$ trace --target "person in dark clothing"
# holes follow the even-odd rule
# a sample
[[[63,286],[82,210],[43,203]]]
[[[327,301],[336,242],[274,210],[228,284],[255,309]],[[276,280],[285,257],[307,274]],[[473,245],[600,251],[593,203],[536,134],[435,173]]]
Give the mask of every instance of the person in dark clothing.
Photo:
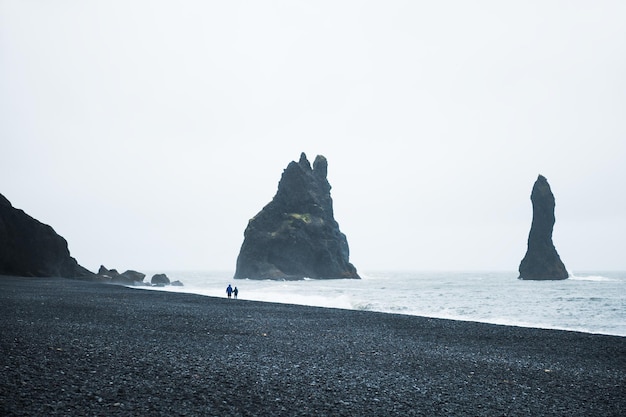
[[[230,284],[229,284],[227,288],[226,289],[227,296],[230,300],[231,297],[231,293],[232,295],[233,290]]]
[[[237,287],[235,287],[233,291],[234,299],[237,299],[238,293],[239,291]]]

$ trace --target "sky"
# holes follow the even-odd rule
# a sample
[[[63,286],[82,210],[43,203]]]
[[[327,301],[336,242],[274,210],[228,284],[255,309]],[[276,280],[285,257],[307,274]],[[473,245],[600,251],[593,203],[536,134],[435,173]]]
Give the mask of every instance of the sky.
[[[569,272],[626,269],[626,1],[340,1],[50,1],[0,0],[0,193],[25,212],[52,227],[68,241],[70,252],[82,265],[95,272],[100,267],[145,271],[208,270],[234,271],[246,224],[274,195],[283,169],[305,151],[311,161],[319,154],[326,156],[336,219],[349,242],[352,262],[360,272],[390,270],[483,270],[516,271],[524,255],[532,217],[530,192],[539,173],[547,178],[556,199],[555,245]]]

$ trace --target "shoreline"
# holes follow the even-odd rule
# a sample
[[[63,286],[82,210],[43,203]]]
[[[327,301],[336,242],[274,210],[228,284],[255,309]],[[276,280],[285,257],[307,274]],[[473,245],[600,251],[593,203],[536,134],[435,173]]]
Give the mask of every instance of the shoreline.
[[[0,390],[0,413],[7,416],[92,414],[113,415],[416,415],[590,415],[619,416],[626,412],[626,337],[558,330],[550,330],[367,311],[220,298],[168,291],[140,291],[122,286],[51,278],[20,278],[0,276],[0,318],[2,322]]]
[[[626,272],[618,272],[620,278],[600,277],[608,283],[594,284],[599,279],[597,272],[588,277],[556,282],[548,282],[515,280],[508,283],[511,288],[506,294],[501,294],[504,281],[493,279],[502,274],[493,272],[433,273],[413,272],[409,273],[388,271],[354,282],[350,280],[307,280],[295,282],[267,280],[243,280],[239,283],[243,298],[256,301],[385,313],[512,326],[553,330],[561,330],[626,337],[626,328],[619,295],[624,289]],[[185,286],[177,288],[167,287],[151,289],[216,297],[225,296],[224,289],[229,278],[217,279],[219,274],[206,271],[188,275],[171,273],[185,282]],[[470,286],[472,282],[486,287],[477,297],[487,296],[486,304],[468,301],[473,295],[460,290],[465,285]],[[400,278],[401,296],[390,290],[396,277]],[[441,289],[435,287],[439,277],[450,283]],[[598,303],[596,297],[607,297],[607,303]],[[515,298],[510,295],[519,292],[520,298]],[[564,303],[568,299],[574,299],[574,303]],[[563,291],[554,285],[564,286]],[[537,296],[545,291],[545,297]],[[471,287],[468,292],[474,291],[476,287]]]
[[[494,325],[499,326],[524,328],[542,330],[549,330],[575,332],[593,335],[601,335],[619,337],[626,337],[626,335],[622,334],[561,327],[543,327],[530,324],[514,323],[507,323],[492,321],[482,321],[469,318],[440,316],[424,314],[416,314],[367,309],[347,308],[343,307],[293,303],[289,302],[257,300],[241,298],[241,301],[248,301],[273,304],[281,304],[305,307],[321,308],[325,308],[349,311],[359,311],[404,316],[463,322]],[[217,296],[188,291],[183,288],[172,289],[160,287],[122,285],[128,288],[152,291],[169,292],[179,294],[185,294],[211,298],[223,298]]]

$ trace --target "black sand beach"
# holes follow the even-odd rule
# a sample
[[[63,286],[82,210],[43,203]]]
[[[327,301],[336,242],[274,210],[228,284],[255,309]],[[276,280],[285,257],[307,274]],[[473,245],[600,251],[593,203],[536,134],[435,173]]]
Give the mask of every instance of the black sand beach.
[[[561,331],[531,329],[386,314],[212,298],[61,279],[39,279],[0,277],[0,362],[0,416],[440,416],[626,416],[626,338]]]

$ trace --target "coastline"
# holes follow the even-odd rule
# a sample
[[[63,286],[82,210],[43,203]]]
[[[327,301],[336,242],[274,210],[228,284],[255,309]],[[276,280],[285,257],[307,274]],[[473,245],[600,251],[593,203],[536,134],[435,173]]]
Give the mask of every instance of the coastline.
[[[8,416],[35,415],[316,415],[425,415],[592,415],[615,416],[626,414],[626,337],[498,325],[382,313],[218,298],[166,291],[145,291],[119,286],[54,278],[21,278],[0,276],[0,315],[2,322],[0,390],[0,414]]]
[[[626,316],[623,293],[626,289],[626,272],[593,273],[558,281],[532,281],[515,279],[517,275],[506,271],[393,271],[362,273],[362,280],[323,280],[279,281],[231,280],[232,274],[213,271],[182,272],[168,271],[170,275],[184,282],[184,287],[162,287],[157,290],[191,293],[222,298],[227,282],[239,286],[241,298],[249,300],[379,312],[524,327],[574,331],[586,333],[626,336]]]

